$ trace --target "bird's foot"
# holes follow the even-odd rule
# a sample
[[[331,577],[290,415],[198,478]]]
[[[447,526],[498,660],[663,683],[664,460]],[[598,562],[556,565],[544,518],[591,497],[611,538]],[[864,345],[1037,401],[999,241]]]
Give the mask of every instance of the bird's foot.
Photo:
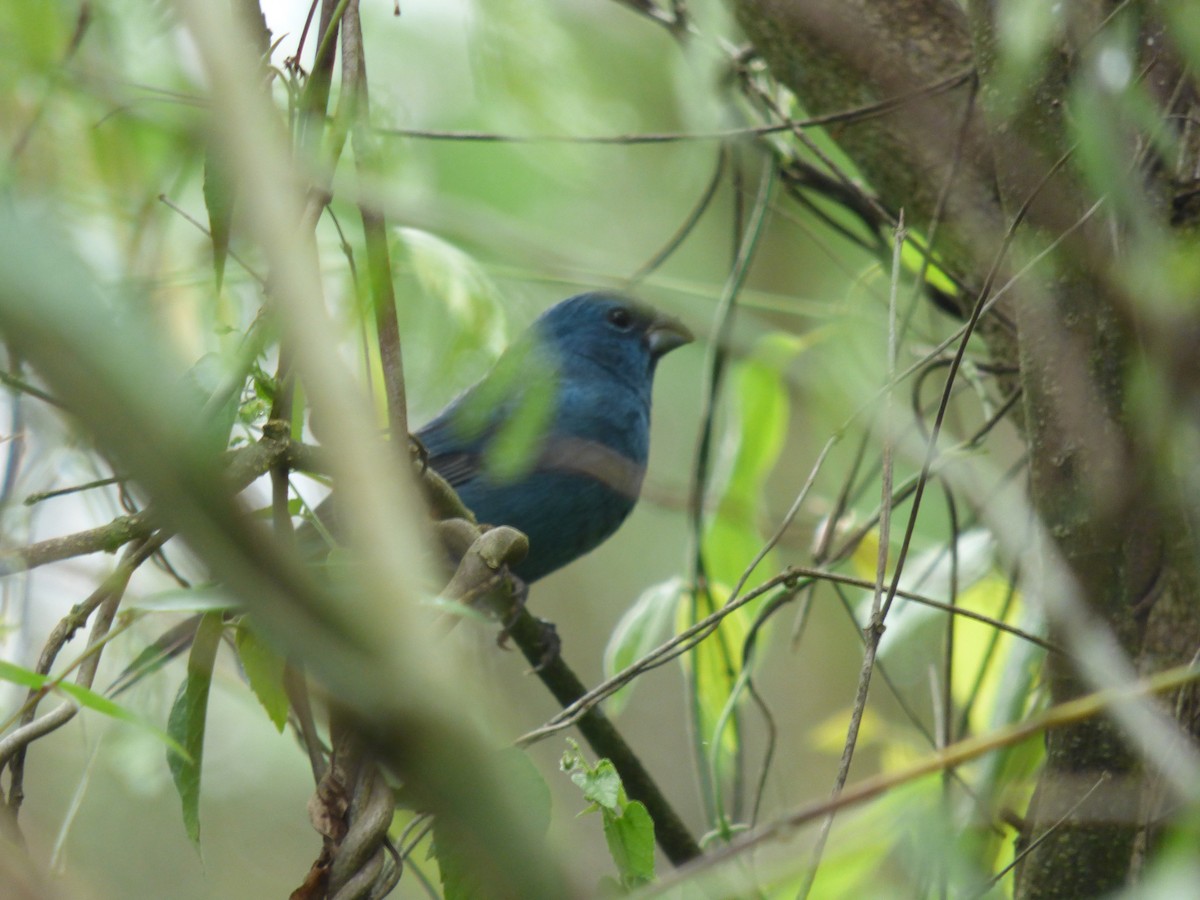
[[[528,584],[510,571],[505,574],[510,590],[508,611],[501,618],[501,630],[497,638],[497,645],[503,649],[507,649],[507,645],[512,636],[512,632],[525,610],[529,592]]]
[[[559,658],[561,649],[561,640],[557,633],[556,626],[550,621],[535,618],[539,632],[539,644],[542,649],[542,656],[531,671],[535,673],[540,672]]]

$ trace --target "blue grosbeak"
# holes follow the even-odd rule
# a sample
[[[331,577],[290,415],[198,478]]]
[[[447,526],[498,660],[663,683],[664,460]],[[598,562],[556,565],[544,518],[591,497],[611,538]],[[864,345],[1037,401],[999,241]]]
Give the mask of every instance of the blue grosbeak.
[[[652,384],[657,362],[664,354],[693,340],[683,324],[623,295],[596,292],[576,295],[550,308],[506,350],[491,371],[415,434],[428,453],[428,464],[451,484],[481,524],[510,525],[527,534],[531,549],[513,571],[528,584],[589,552],[615,532],[636,503],[647,462]]]

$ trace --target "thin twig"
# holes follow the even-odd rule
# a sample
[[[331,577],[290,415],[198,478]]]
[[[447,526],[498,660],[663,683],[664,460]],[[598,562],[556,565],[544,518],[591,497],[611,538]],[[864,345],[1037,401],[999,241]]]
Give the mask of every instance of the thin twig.
[[[835,800],[827,799],[803,806],[781,816],[771,823],[736,838],[727,845],[716,848],[689,866],[666,875],[654,884],[652,895],[662,895],[678,886],[767,842],[778,839],[829,813],[871,800],[894,788],[948,768],[957,768],[992,751],[1015,745],[1048,730],[1093,718],[1123,702],[1169,691],[1200,679],[1200,670],[1191,664],[1173,668],[1119,687],[1107,689],[1057,705],[1023,722],[1008,725],[987,734],[962,740],[899,771],[875,775],[846,790]]]
[[[772,166],[763,166],[754,208],[744,230],[737,229],[734,261],[725,283],[715,316],[714,334],[709,346],[705,383],[702,389],[703,407],[690,488],[691,557],[693,561],[693,582],[691,619],[697,618],[700,598],[704,598],[707,608],[711,610],[713,602],[709,589],[703,551],[704,503],[708,477],[718,397],[728,356],[728,345],[737,299],[748,273],[763,234],[775,182],[775,172]],[[710,820],[723,818],[716,801],[720,791],[718,772],[710,764],[703,748],[710,745],[711,736],[697,734],[702,722],[699,705],[698,667],[693,667],[691,691],[691,726],[696,732],[697,760]],[[723,654],[722,662],[729,672],[733,672],[733,660],[722,640],[717,647]],[[741,170],[735,165],[735,177]]]
[[[883,456],[882,465],[882,492],[876,572],[870,616],[865,631],[865,648],[846,736],[830,799],[836,802],[848,778],[867,701],[880,640],[883,634],[886,608],[883,602],[884,582],[887,574],[890,545],[890,527],[893,478],[893,446],[892,395],[890,391],[885,395],[881,419]],[[897,358],[897,317],[896,308],[901,272],[901,251],[906,238],[901,210],[893,239],[891,289],[889,293],[886,359],[888,383],[894,380]],[[811,892],[833,824],[834,814],[832,810],[823,820],[813,848],[803,884],[797,895],[802,900]]]
[[[544,739],[574,724],[579,716],[642,674],[666,663],[691,649],[732,612],[780,587],[795,591],[809,583],[824,580],[869,590],[874,586],[871,581],[837,573],[794,566],[790,566],[743,595],[732,599],[718,610],[667,640],[621,671],[593,688],[556,714],[541,727],[527,733],[516,741],[517,746],[526,746]],[[961,606],[952,606],[914,592],[899,590],[897,596],[929,607],[974,620],[1013,635],[1052,652],[1061,652],[1055,644],[1034,634]]]
[[[48,674],[60,650],[96,609],[102,610],[94,622],[87,649],[76,676],[76,684],[90,689],[99,664],[100,653],[90,651],[103,642],[134,571],[159,548],[166,537],[159,535],[141,541],[130,547],[114,572],[83,602],[71,610],[55,629],[43,649],[36,671],[43,675]],[[24,799],[23,783],[27,748],[32,742],[57,729],[74,717],[80,707],[70,698],[41,718],[35,719],[38,703],[44,693],[31,689],[17,729],[0,740],[0,770],[7,764],[10,774],[9,790],[6,802],[9,814],[15,820]]]
[[[1009,863],[996,873],[975,893],[970,896],[973,898],[983,897],[1038,847],[1074,816],[1076,812],[1100,787],[1111,780],[1112,774],[1108,771],[1103,771],[1092,786],[1056,821],[1046,828],[1044,832],[1017,853]]]
[[[373,204],[362,202],[359,207],[364,233],[369,281],[371,289],[390,435],[396,448],[406,448],[408,431],[406,391],[403,370],[403,358],[389,248],[387,223],[382,212]],[[364,186],[373,168],[374,151],[369,132],[369,97],[365,58],[357,0],[351,0],[345,11],[342,26],[342,103],[348,104],[347,118],[351,124],[351,135],[358,178]]]
[[[633,133],[620,135],[575,136],[565,135],[516,135],[466,130],[462,131],[423,129],[375,129],[379,134],[396,137],[469,142],[601,144],[630,145],[671,143],[691,141],[723,141],[761,136],[800,129],[863,121],[889,114],[914,99],[951,90],[963,84],[975,74],[972,69],[955,74],[926,87],[885,100],[842,111],[769,125],[696,132]]]

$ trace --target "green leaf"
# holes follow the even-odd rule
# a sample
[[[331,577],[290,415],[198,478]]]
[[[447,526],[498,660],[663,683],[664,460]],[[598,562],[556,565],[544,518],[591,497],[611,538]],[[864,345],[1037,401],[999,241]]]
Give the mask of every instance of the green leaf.
[[[211,239],[213,248],[213,263],[217,292],[221,289],[230,239],[235,193],[235,184],[231,173],[214,146],[209,146],[205,156],[203,195],[209,218]]]
[[[628,800],[616,769],[608,759],[601,759],[593,766],[588,764],[576,741],[568,739],[560,767],[582,791],[591,805],[587,811],[601,812],[606,842],[619,874],[621,886],[627,890],[653,881],[655,841],[653,820],[642,803]]]
[[[743,645],[751,623],[748,607],[744,606],[728,615],[722,620],[715,633],[696,646],[692,652],[681,657],[686,671],[691,673],[700,715],[700,731],[706,743],[717,739],[716,730],[741,674]],[[679,630],[719,609],[729,599],[730,587],[712,583],[710,590],[712,604],[703,594],[697,595],[695,603],[680,604]],[[740,735],[736,716],[724,719],[719,741],[722,761],[732,758],[740,745]]]
[[[681,598],[686,588],[681,578],[673,578],[646,589],[622,617],[613,632],[606,647],[603,662],[605,678],[609,678],[631,665],[667,638]],[[609,715],[617,715],[628,701],[636,682],[632,682],[611,696],[604,704]]]
[[[168,733],[183,746],[187,754],[186,759],[173,754],[168,757],[168,764],[181,801],[184,826],[189,838],[198,851],[200,837],[199,800],[204,738],[207,714],[207,706],[216,654],[223,628],[222,616],[218,612],[203,615],[189,658],[187,675],[180,688],[169,715]]]
[[[191,646],[200,620],[196,615],[169,629],[158,637],[151,645],[142,650],[109,686],[106,692],[108,697],[115,698],[162,668],[168,663]]]
[[[440,304],[460,335],[458,342],[470,342],[482,347],[493,359],[504,350],[507,340],[503,302],[500,292],[482,267],[467,253],[430,232],[408,227],[397,229],[397,234],[407,253],[412,270],[423,293]],[[452,355],[462,347],[453,347],[449,349]]]
[[[474,439],[490,429],[496,429],[484,465],[489,476],[499,482],[515,480],[530,470],[537,461],[537,451],[554,415],[557,390],[556,367],[543,346],[526,343],[516,345],[464,403],[458,407],[451,426],[466,440]]]
[[[717,512],[705,523],[702,546],[710,590],[680,604],[677,627],[680,632],[715,611],[729,599],[732,586],[739,582],[766,542],[757,525],[763,515],[768,480],[782,451],[788,427],[790,402],[784,373],[796,357],[821,337],[771,332],[760,339],[747,357],[733,369],[731,383],[734,403],[713,482],[717,486]],[[735,610],[722,621],[716,632],[680,658],[695,693],[701,738],[715,749],[714,764],[719,772],[732,770],[741,744],[738,717],[725,714],[742,674],[743,645],[758,603]],[[766,569],[778,569],[770,553],[749,574],[750,584]]]
[[[622,798],[622,784],[616,769],[609,760],[601,759],[594,767],[578,766],[570,773],[571,779],[581,790],[587,800],[603,810],[619,812]]]
[[[236,649],[243,668],[252,690],[278,731],[282,733],[287,722],[290,705],[285,687],[286,662],[259,638],[252,627],[244,619],[237,627],[235,634]]]
[[[654,864],[655,838],[653,821],[643,804],[637,801],[629,801],[620,814],[604,814],[604,832],[609,851],[620,873],[622,883],[627,889],[646,884],[653,880],[655,875]]]
[[[525,752],[507,747],[494,756],[495,773],[511,808],[522,810],[522,825],[532,836],[543,837],[550,827],[552,797],[548,786]],[[480,871],[477,854],[472,854],[469,847],[445,826],[441,818],[435,817],[433,829],[433,854],[437,860],[445,900],[486,900],[494,895],[485,872]]]
[[[938,265],[939,257],[935,252],[926,267],[926,249],[918,246],[910,239],[904,242],[901,248],[901,263],[904,268],[915,276],[925,267],[925,283],[949,296],[956,296],[958,292],[958,287],[944,269]]]
[[[47,689],[60,692],[68,696],[82,707],[90,709],[108,717],[137,727],[151,734],[163,742],[172,753],[186,759],[187,752],[182,745],[165,732],[150,723],[131,710],[96,692],[75,683],[60,681],[54,677],[41,674],[4,660],[0,660],[0,679],[34,690]]]
[[[190,588],[177,588],[165,590],[132,600],[126,607],[147,612],[199,613],[226,611],[237,608],[238,604],[225,589],[218,585],[200,585]]]
[[[748,358],[735,367],[732,382],[735,405],[717,465],[715,483],[721,485],[716,514],[707,525],[703,542],[707,571],[711,579],[733,585],[764,543],[758,528],[767,481],[782,451],[788,426],[790,402],[783,374],[794,358],[808,346],[806,339],[783,333],[770,333],[758,341]],[[775,568],[768,559],[760,565]]]
[[[962,532],[957,539],[955,567],[947,545],[937,545],[911,557],[901,575],[900,588],[947,604],[951,598],[951,572],[957,577],[956,604],[976,612],[993,617],[1001,616],[1008,592],[1007,581],[995,570],[995,539],[988,530],[977,528]],[[888,665],[890,678],[894,683],[908,687],[925,686],[928,678],[928,659],[939,651],[946,629],[946,612],[898,597],[888,619],[887,638],[880,645],[878,657]],[[975,661],[983,658],[987,646],[996,635],[992,626],[958,617],[955,621],[955,687],[961,701],[976,679]],[[871,532],[853,557],[856,573],[866,579],[874,581],[878,550],[878,533]],[[874,591],[863,589],[856,607],[856,615],[860,623],[868,621]],[[987,693],[995,693],[996,681],[991,679]]]

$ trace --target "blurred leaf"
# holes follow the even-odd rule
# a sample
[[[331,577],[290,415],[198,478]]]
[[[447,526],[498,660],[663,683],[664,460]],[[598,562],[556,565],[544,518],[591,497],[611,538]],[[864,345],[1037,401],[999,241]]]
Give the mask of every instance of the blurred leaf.
[[[953,669],[954,675],[952,686],[955,701],[963,705],[971,698],[974,710],[989,711],[995,709],[995,699],[999,691],[1003,661],[1014,648],[1014,643],[1031,646],[1010,634],[999,632],[991,625],[959,616],[955,621]],[[1015,622],[1022,610],[1020,593],[1013,590],[1007,578],[993,570],[960,593],[957,605],[1009,624]],[[994,641],[995,645],[990,664],[985,672],[980,670]],[[987,727],[983,721],[977,723],[980,728]],[[1040,657],[1040,648],[1032,647]],[[1042,629],[1033,627],[1035,633]]]
[[[1062,36],[1067,14],[1062,4],[1047,3],[1042,0],[1011,0],[997,9],[996,30],[998,49],[994,79],[995,89],[989,92],[989,104],[1001,118],[1014,115],[1020,107],[1045,65],[1047,58]]]
[[[189,838],[198,851],[200,838],[199,800],[207,706],[216,654],[223,629],[223,622],[220,613],[206,613],[202,619],[189,657],[187,675],[182,683],[169,715],[168,732],[187,751],[187,759],[173,754],[167,758],[176,788],[181,800],[184,825]]]
[[[252,690],[278,731],[282,733],[287,722],[290,705],[285,686],[285,660],[259,638],[244,617],[235,630],[235,646],[245,674]]]
[[[551,794],[548,786],[534,764],[523,751],[513,748],[506,748],[493,755],[497,778],[515,810],[520,808],[527,833],[542,837],[549,829],[551,818]],[[434,817],[432,854],[437,860],[445,900],[487,900],[495,894],[490,884],[480,880],[482,875],[478,862],[472,859],[470,849],[449,833],[439,818]]]
[[[253,368],[257,365],[256,354],[262,352],[265,329],[253,329],[244,342],[229,341],[222,352],[205,353],[189,368],[184,377],[186,387],[194,391],[195,401],[209,421],[213,443],[211,450],[216,453],[226,449],[232,429],[236,421],[252,424],[266,417],[269,407],[251,400],[242,402],[247,380]]]
[[[949,613],[898,596],[887,620],[887,630],[879,649],[879,658],[888,664],[891,677],[898,685],[927,684],[931,642],[941,642]],[[995,539],[985,529],[971,529],[960,534],[957,544],[957,603],[989,616],[999,613],[1005,596],[1001,586],[1007,583],[994,571]],[[900,581],[900,588],[943,603],[950,603],[952,556],[944,546],[937,546],[907,559]],[[878,555],[878,530],[872,530],[854,551],[852,562],[856,575],[867,580],[875,580]],[[863,589],[855,612],[860,623],[868,621],[874,592]],[[973,588],[986,578],[991,580],[986,588],[973,592]],[[989,635],[995,630],[982,623],[972,623]],[[892,575],[885,573],[885,594]],[[959,618],[954,625],[958,630],[966,620]]]
[[[297,497],[293,497],[287,501],[287,508],[289,516],[295,517],[303,515],[306,510],[306,506],[303,500]],[[274,511],[273,506],[267,506],[254,510],[252,514],[257,518],[268,520],[273,519]]]
[[[607,846],[619,872],[621,887],[628,889],[649,883],[654,877],[654,823],[642,803],[628,800],[616,769],[609,760],[601,759],[593,766],[588,764],[577,743],[568,738],[568,749],[563,755],[561,768],[581,790],[591,805],[587,811],[601,812]]]
[[[127,608],[151,612],[201,613],[232,610],[238,607],[238,603],[221,585],[206,584],[187,588],[175,588],[156,592],[141,597],[131,598]]]
[[[468,401],[457,407],[451,426],[466,440],[470,441],[494,431],[484,465],[489,476],[499,482],[515,480],[536,465],[538,449],[556,411],[557,375],[552,361],[546,358],[540,346],[528,341],[514,346],[473,393]]]
[[[1088,48],[1081,75],[1075,81],[1070,100],[1071,115],[1066,119],[1076,141],[1073,160],[1089,181],[1095,197],[1104,197],[1111,212],[1132,225],[1131,235],[1143,238],[1165,236],[1166,230],[1159,227],[1157,211],[1152,209],[1143,181],[1130,166],[1134,147],[1142,146],[1168,166],[1175,165],[1180,153],[1174,129],[1164,126],[1158,103],[1136,71],[1139,66],[1137,26],[1129,16],[1117,16]]]
[[[729,614],[722,620],[716,631],[680,659],[693,684],[700,717],[700,733],[705,742],[716,740],[715,732],[741,674],[743,646],[752,620],[748,607],[744,606]],[[712,583],[710,590],[712,603],[702,594],[688,597],[692,601],[679,603],[677,630],[681,631],[719,608],[729,599],[729,586]],[[740,730],[735,716],[725,720],[719,743],[723,763],[736,754],[740,744]]]
[[[717,512],[707,523],[703,544],[707,572],[710,579],[732,585],[740,579],[745,568],[764,545],[758,527],[767,480],[779,457],[787,431],[790,403],[783,373],[797,355],[808,346],[808,339],[774,331],[760,339],[747,358],[735,366],[731,386],[735,400],[733,414],[727,426],[713,482],[720,485]],[[761,568],[772,568],[774,564],[765,558]]]
[[[851,708],[847,706],[836,710],[823,720],[811,726],[809,734],[809,743],[815,749],[832,756],[839,756],[844,748]],[[876,748],[889,732],[889,722],[877,711],[869,706],[865,709],[860,722],[857,746],[863,748]]]
[[[940,291],[951,296],[957,295],[958,287],[951,279],[945,270],[938,265],[938,255],[934,253],[925,271],[925,280],[927,284]],[[901,248],[901,262],[905,269],[914,275],[918,274],[925,265],[925,249],[917,247],[911,239],[905,241]]]
[[[79,705],[111,718],[134,726],[152,735],[165,744],[171,754],[186,758],[187,752],[182,745],[166,733],[127,708],[104,696],[78,684],[59,680],[51,676],[43,675],[0,658],[0,679],[34,690],[46,689],[59,692],[69,697]]]
[[[484,347],[494,358],[502,352],[507,342],[507,331],[501,294],[487,273],[471,256],[432,233],[413,228],[401,228],[396,231],[407,252],[413,273],[423,293],[436,303],[442,316],[448,315],[456,331],[468,337],[472,345]]]
[[[684,581],[676,577],[646,589],[621,618],[611,635],[605,649],[603,667],[605,678],[610,678],[630,665],[667,639],[685,588]],[[605,704],[606,712],[615,716],[622,710],[632,695],[636,679],[609,697]]]
[[[164,632],[151,644],[142,650],[111,684],[106,692],[109,697],[115,698],[159,670],[192,644],[201,616],[192,616]]]
[[[205,154],[203,192],[210,225],[210,234],[213,251],[213,263],[215,278],[215,289],[219,293],[222,286],[226,260],[228,252],[236,191],[234,181],[229,168],[220,157],[214,144],[209,144]]]
[[[1200,66],[1200,18],[1196,14],[1195,4],[1190,0],[1164,0],[1160,5],[1170,24],[1171,38],[1191,62],[1192,67]]]
[[[490,477],[499,482],[514,481],[530,471],[537,464],[538,450],[554,416],[556,401],[556,378],[531,379],[512,412],[500,425],[484,460],[485,468]]]
[[[839,815],[840,826],[834,829],[814,885],[812,897],[867,898],[882,900],[930,896],[929,885],[935,883],[930,862],[951,866],[962,849],[947,835],[941,779],[937,776],[927,776],[914,782],[898,786],[865,807],[845,811]],[[950,897],[974,896],[975,892],[951,879]]]

